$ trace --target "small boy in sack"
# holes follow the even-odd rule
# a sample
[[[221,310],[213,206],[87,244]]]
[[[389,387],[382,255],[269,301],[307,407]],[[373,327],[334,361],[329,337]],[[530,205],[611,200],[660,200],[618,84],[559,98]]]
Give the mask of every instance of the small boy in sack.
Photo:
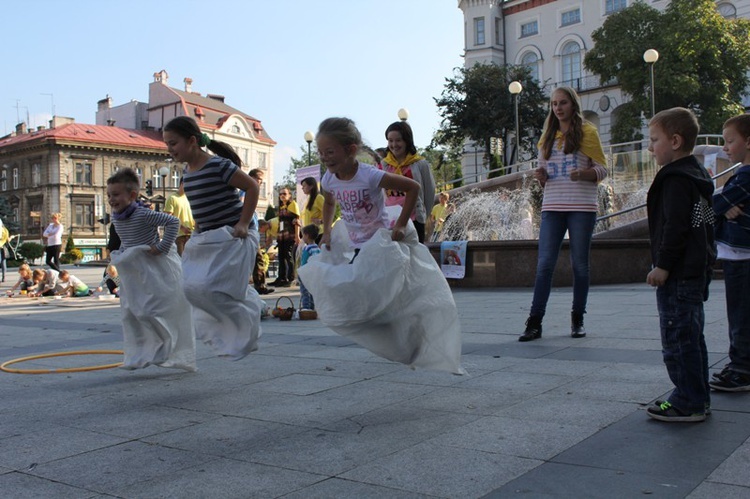
[[[300,263],[300,267],[306,265],[311,256],[315,255],[320,253],[320,248],[315,242],[319,234],[319,230],[317,226],[312,223],[302,228],[302,238],[305,244],[301,252]],[[317,313],[315,309],[313,296],[303,283],[301,278],[298,277],[300,288],[300,307],[299,318],[302,320],[310,320],[317,319]]]

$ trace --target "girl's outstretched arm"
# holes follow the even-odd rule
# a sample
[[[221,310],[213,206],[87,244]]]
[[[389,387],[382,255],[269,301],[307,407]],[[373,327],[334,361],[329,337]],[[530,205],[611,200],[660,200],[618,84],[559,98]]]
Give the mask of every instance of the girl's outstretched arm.
[[[333,218],[335,213],[336,201],[332,194],[327,192],[322,193],[324,197],[323,212],[323,234],[321,238],[320,245],[321,249],[324,245],[330,250],[331,225],[332,227]]]
[[[238,189],[245,191],[244,203],[240,219],[233,229],[234,237],[242,238],[246,238],[248,234],[248,228],[256,209],[259,195],[259,185],[254,179],[240,169],[238,169],[229,180],[229,185]]]
[[[392,229],[392,240],[397,241],[403,240],[404,236],[404,230],[415,208],[421,187],[416,181],[404,176],[389,173],[385,173],[379,185],[381,188],[400,191],[405,193],[406,197],[400,215]]]

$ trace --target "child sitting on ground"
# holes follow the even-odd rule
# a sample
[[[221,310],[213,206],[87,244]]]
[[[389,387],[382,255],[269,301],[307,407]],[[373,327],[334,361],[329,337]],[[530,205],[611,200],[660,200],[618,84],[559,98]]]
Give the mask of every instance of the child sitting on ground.
[[[110,294],[114,295],[119,298],[120,278],[116,268],[113,264],[109,264],[106,268],[105,273],[102,280],[97,288],[97,292],[102,292],[105,285],[106,285]]]
[[[32,293],[31,289],[29,294],[36,296],[53,296],[63,289],[63,287],[59,282],[59,275],[58,271],[51,269],[44,270],[40,269],[35,269],[32,273],[32,279],[34,284]]]
[[[315,242],[319,233],[318,227],[314,224],[310,224],[302,228],[302,238],[305,244],[301,252],[300,263],[300,267],[304,266],[308,261],[311,256],[320,253],[320,248]],[[313,297],[302,281],[298,276],[300,287],[300,319],[316,319],[317,315],[314,310],[315,309]],[[304,312],[308,312],[306,315]]]
[[[81,280],[64,269],[59,272],[59,282],[62,283],[60,290],[56,292],[56,295],[64,295],[70,297],[78,297],[89,296],[93,293],[86,284],[81,281]]]
[[[16,289],[20,289],[21,293],[24,294],[32,290],[34,286],[32,272],[28,264],[21,264],[18,269],[19,278],[17,282],[6,292],[11,297]]]

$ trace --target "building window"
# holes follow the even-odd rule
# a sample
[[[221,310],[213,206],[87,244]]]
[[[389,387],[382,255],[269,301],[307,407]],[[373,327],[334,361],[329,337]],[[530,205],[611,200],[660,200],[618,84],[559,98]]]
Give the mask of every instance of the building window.
[[[562,76],[563,84],[578,89],[581,76],[581,49],[577,42],[569,42],[564,45],[561,52],[562,58]]]
[[[535,21],[528,22],[521,25],[521,38],[531,36],[538,34],[538,20],[533,20]]]
[[[143,172],[142,168],[138,167],[136,167],[135,170],[135,172],[139,180],[139,184],[142,188],[143,184],[143,180],[142,175],[143,177]]]
[[[231,133],[233,133],[239,135],[242,133],[238,124],[234,124],[231,128]]]
[[[501,46],[503,45],[502,32],[502,20],[499,18],[495,18],[495,45]]]
[[[75,180],[76,184],[92,185],[92,163],[87,163],[80,162],[76,163],[75,170]]]
[[[7,172],[4,170],[3,169],[1,180],[2,187],[2,191],[7,191]]]
[[[537,81],[539,80],[539,60],[537,54],[533,52],[528,52],[522,57],[521,64],[529,68],[532,78]]]
[[[561,18],[561,26],[563,27],[572,25],[577,24],[581,22],[581,13],[580,8],[575,8],[577,9],[570,10],[562,13]]]
[[[41,215],[43,207],[41,200],[35,200],[29,202],[30,209],[29,216],[29,226],[32,228],[41,228]]]
[[[16,222],[17,224],[19,221],[19,209],[18,207],[14,207],[12,211],[13,212],[13,216],[12,221]]]
[[[172,182],[173,186],[177,187],[179,186],[180,178],[180,173],[177,169],[173,169],[175,170],[172,170]]]
[[[605,0],[605,14],[608,15],[612,14],[625,9],[627,6],[627,0]]]
[[[161,181],[161,177],[159,173],[158,169],[154,168],[152,171],[153,188],[162,188]]]
[[[37,187],[40,185],[41,181],[41,165],[37,163],[36,163],[32,165],[32,185],[33,187]]]
[[[94,219],[94,206],[93,202],[86,202],[84,203],[77,203],[74,205],[75,217],[75,226],[80,228],[81,227],[93,227]]]
[[[267,153],[258,151],[258,164],[257,168],[265,170],[266,169],[267,157]]]
[[[474,45],[485,45],[485,22],[484,17],[474,18],[474,28],[475,34],[474,41]]]
[[[736,19],[736,7],[731,3],[727,2],[725,3],[721,3],[717,5],[718,12],[726,19]]]
[[[19,187],[19,172],[18,168],[14,168],[12,174],[12,188],[14,189],[18,189]]]

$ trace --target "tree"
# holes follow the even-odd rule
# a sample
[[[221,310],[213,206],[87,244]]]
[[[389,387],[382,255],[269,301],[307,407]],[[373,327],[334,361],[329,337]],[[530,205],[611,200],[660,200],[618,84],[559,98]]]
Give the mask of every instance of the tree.
[[[744,19],[726,20],[717,12],[714,0],[672,0],[663,13],[639,1],[625,9],[608,17],[602,26],[591,34],[596,45],[585,55],[584,66],[590,71],[598,75],[602,83],[617,79],[624,93],[630,96],[630,103],[618,110],[618,120],[612,128],[612,142],[623,142],[640,139],[641,115],[650,116],[650,78],[648,68],[642,57],[645,50],[651,48],[657,50],[660,56],[654,67],[655,77],[655,106],[657,110],[679,106],[689,108],[696,113],[704,133],[720,133],[724,119],[743,112],[741,101],[749,82],[746,71],[750,64],[750,21]]]
[[[508,148],[508,135],[515,132],[515,114],[513,98],[508,89],[509,82],[518,81],[522,84],[523,90],[519,97],[519,119],[522,129],[520,134],[521,150],[535,150],[535,140],[540,134],[546,115],[544,108],[547,100],[540,83],[533,78],[528,67],[490,64],[477,64],[470,68],[456,68],[454,78],[446,78],[445,88],[439,98],[434,98],[442,119],[441,127],[433,143],[440,145],[447,145],[460,148],[467,138],[481,144],[486,158],[496,157],[491,152],[491,138],[500,137]]]
[[[19,232],[20,228],[19,224],[13,220],[14,214],[11,206],[6,197],[0,196],[0,218],[4,226],[8,229],[9,233],[13,234]]]
[[[296,184],[296,172],[299,168],[303,168],[310,165],[321,164],[315,143],[313,142],[310,146],[310,157],[308,162],[308,149],[307,144],[300,146],[301,155],[297,158],[294,157],[290,158],[290,164],[289,168],[281,181],[275,185],[277,190],[285,187],[294,191]],[[324,168],[321,165],[321,176]]]
[[[433,140],[432,144],[420,151],[420,155],[422,155],[431,166],[438,190],[446,190],[461,186],[463,182],[460,180],[463,175],[461,165],[461,148],[453,146],[443,147],[435,145]]]

